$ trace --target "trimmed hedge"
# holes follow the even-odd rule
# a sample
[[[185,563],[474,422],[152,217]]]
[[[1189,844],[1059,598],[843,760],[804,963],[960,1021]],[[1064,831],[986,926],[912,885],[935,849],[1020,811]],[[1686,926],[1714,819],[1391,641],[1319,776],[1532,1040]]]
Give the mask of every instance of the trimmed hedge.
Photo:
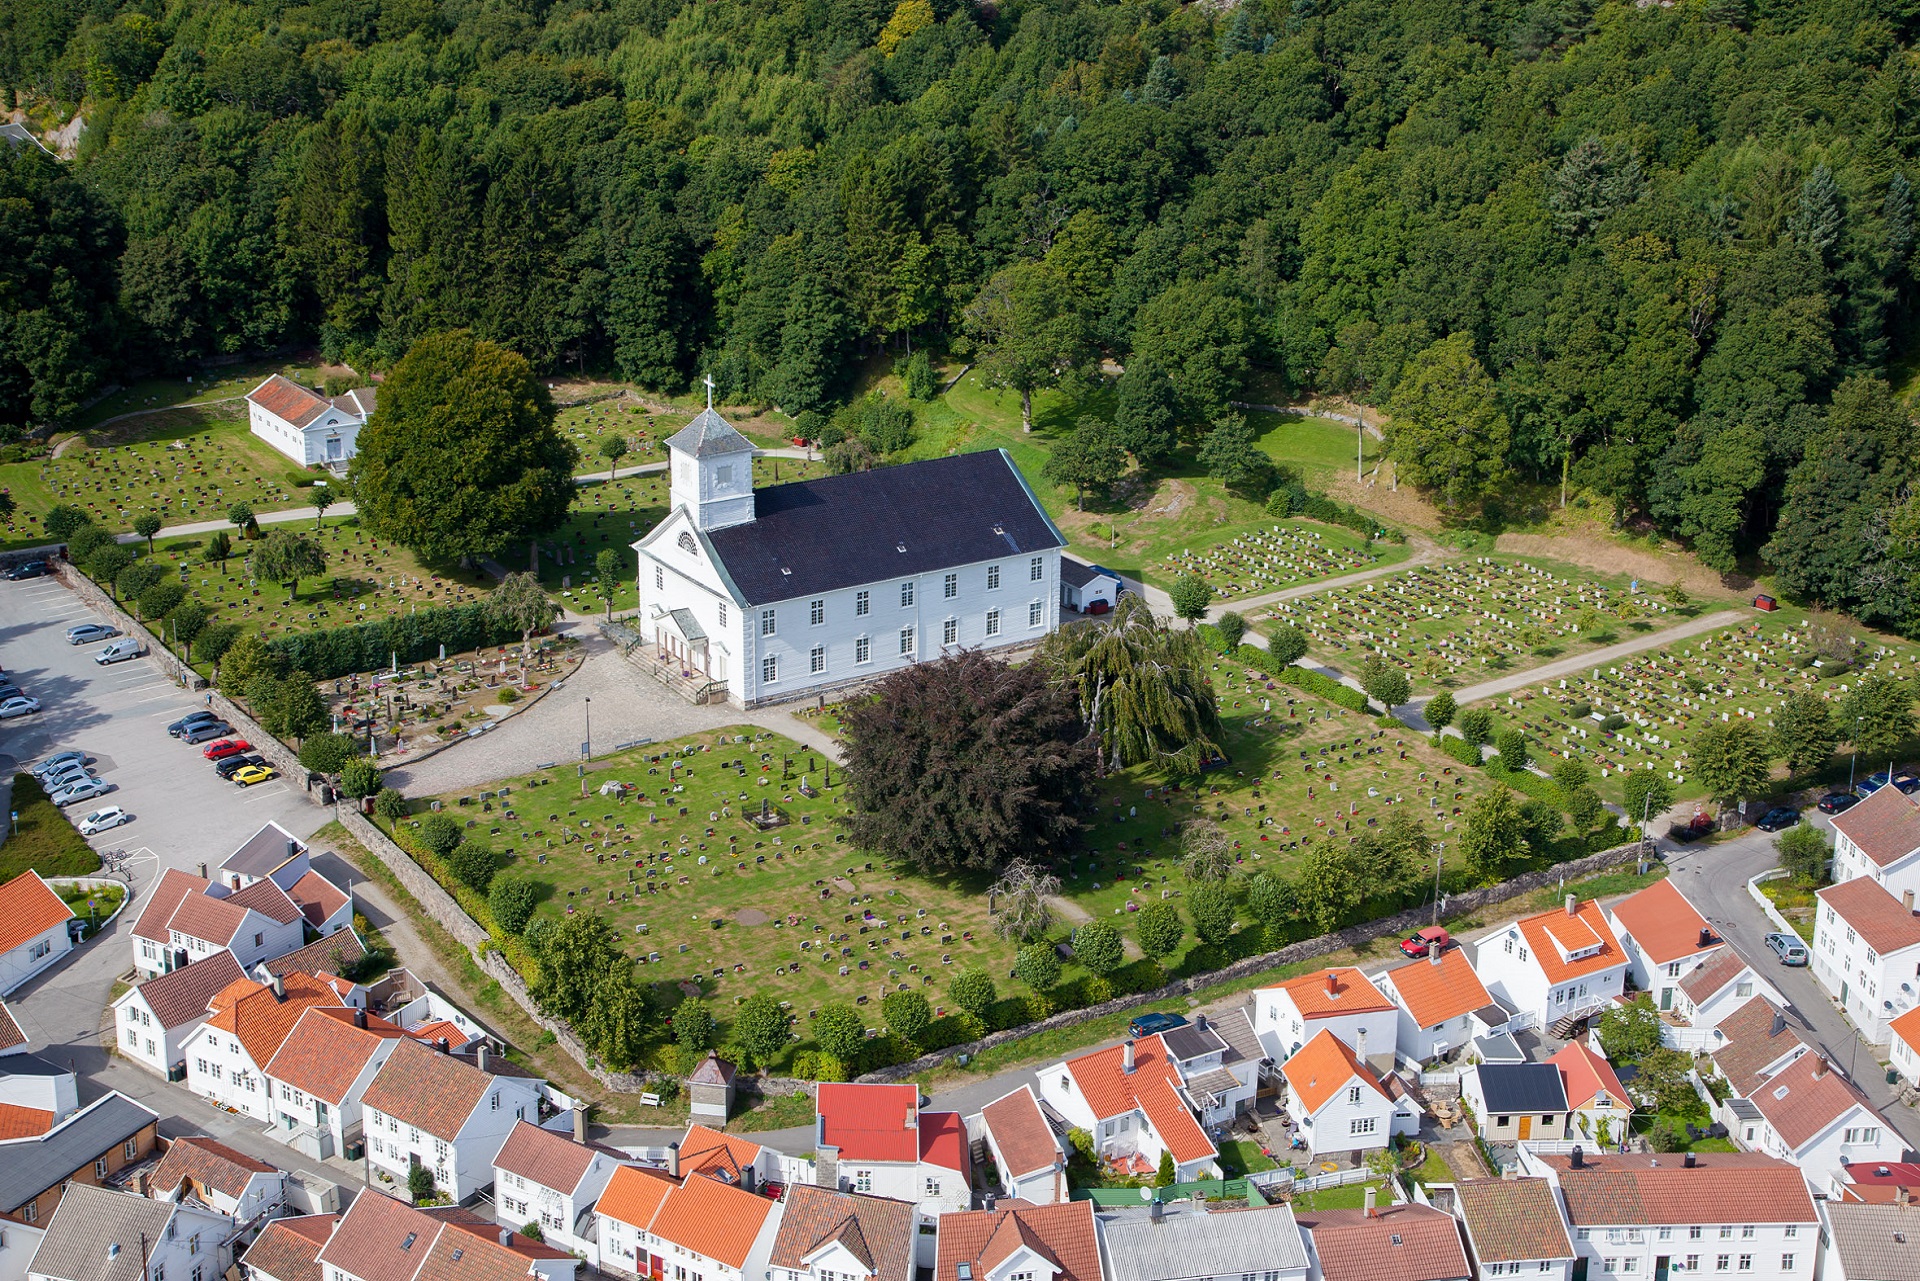
[[[1489,776],[1535,799],[1543,801],[1558,811],[1564,811],[1564,805],[1560,790],[1552,781],[1528,771],[1510,771],[1499,764],[1498,757],[1488,759],[1482,767]]]
[[[520,631],[491,620],[483,602],[463,605],[434,607],[391,618],[289,635],[269,642],[268,648],[285,662],[287,670],[305,671],[316,680],[328,680],[387,667],[395,657],[404,665],[434,659],[443,644],[449,652],[463,652],[520,641]]]
[[[1282,682],[1302,689],[1316,696],[1357,712],[1366,712],[1368,708],[1367,698],[1362,692],[1346,686],[1319,672],[1291,664],[1275,678]]]
[[[1439,749],[1460,763],[1479,768],[1484,767],[1478,746],[1467,742],[1464,738],[1451,735],[1436,735],[1435,742]]]

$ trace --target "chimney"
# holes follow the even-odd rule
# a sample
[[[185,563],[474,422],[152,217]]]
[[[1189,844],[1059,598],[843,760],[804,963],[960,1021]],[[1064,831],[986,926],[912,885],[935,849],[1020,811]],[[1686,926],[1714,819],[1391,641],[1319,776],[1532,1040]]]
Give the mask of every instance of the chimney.
[[[1684,1168],[1692,1169],[1697,1167],[1697,1156],[1693,1151],[1689,1151],[1684,1154],[1684,1158],[1683,1162]]]
[[[676,1179],[680,1177],[680,1146],[677,1141],[667,1144],[667,1172],[669,1176]]]
[[[1149,1208],[1150,1221],[1156,1226],[1164,1222],[1164,1209],[1162,1201],[1156,1196],[1151,1202]]]
[[[1206,1031],[1208,1027],[1208,1019],[1204,1012],[1200,1012],[1195,1014],[1194,1023],[1195,1028],[1200,1031]]]
[[[1443,949],[1437,942],[1429,943],[1427,958],[1430,965],[1438,966],[1442,964],[1443,954]]]
[[[1783,1012],[1776,1009],[1771,1026],[1769,1036],[1779,1036],[1786,1029],[1786,1023]]]
[[[502,1227],[499,1231],[499,1245],[510,1247],[512,1243],[513,1232],[511,1228],[507,1227]]]
[[[1830,1063],[1825,1055],[1816,1055],[1813,1070],[1813,1079],[1818,1080],[1823,1079],[1828,1073],[1830,1069]]]
[[[237,892],[241,887],[241,879],[238,873],[230,875],[231,888]]]
[[[183,948],[181,949],[176,949],[174,953],[174,964],[173,968],[178,969],[185,968],[189,963],[188,952]]]
[[[283,975],[275,974],[272,979],[272,990],[276,1000],[284,1000],[286,994]]]
[[[1135,1070],[1135,1050],[1133,1041],[1129,1039],[1123,1043],[1122,1070],[1124,1074],[1132,1074]]]
[[[1370,1184],[1365,1188],[1364,1197],[1364,1216],[1368,1218],[1377,1217],[1376,1200],[1376,1189]]]
[[[290,836],[287,841],[287,854],[289,858],[297,856],[301,851],[300,843]]]
[[[1915,893],[1911,888],[1902,892],[1902,904],[1904,909],[1911,913],[1914,907]]]
[[[1366,1032],[1363,1027],[1356,1031],[1353,1049],[1356,1058],[1362,1063],[1366,1063]]]
[[[983,1203],[985,1211],[990,1213],[995,1210],[997,1198],[994,1193],[989,1192],[985,1194]]]
[[[476,1050],[476,1066],[483,1072],[488,1070],[489,1062],[489,1048],[483,1041]]]
[[[588,1141],[588,1119],[585,1107],[576,1105],[572,1111],[572,1130],[574,1141],[583,1144]]]
[[[200,879],[205,880],[209,879],[208,874],[208,864],[203,861],[198,864],[198,875]]]
[[[444,1037],[436,1038],[435,1047],[440,1054],[450,1054],[450,1043],[448,1038]]]
[[[1327,977],[1326,992],[1329,997],[1337,997],[1338,992],[1337,976],[1335,970],[1329,969],[1327,973]]]
[[[748,1165],[741,1169],[741,1186],[744,1191],[751,1193],[755,1192],[756,1182],[756,1175],[754,1166]]]
[[[1910,1204],[1911,1195],[1909,1188],[1903,1185],[1896,1187],[1895,1193],[1895,1203],[1903,1206]]]
[[[1698,933],[1698,939],[1697,946],[1701,948],[1706,948],[1712,945],[1714,941],[1714,935],[1710,928],[1702,927]]]
[[[1576,895],[1568,894],[1565,899],[1565,910],[1567,915],[1571,917],[1577,915],[1577,907],[1578,901]]]
[[[367,1029],[367,1014],[365,1009],[361,1007],[355,1007],[353,1011],[353,1024],[357,1029]]]
[[[1584,1154],[1582,1146],[1576,1145],[1572,1149],[1570,1155],[1570,1169],[1584,1169]]]

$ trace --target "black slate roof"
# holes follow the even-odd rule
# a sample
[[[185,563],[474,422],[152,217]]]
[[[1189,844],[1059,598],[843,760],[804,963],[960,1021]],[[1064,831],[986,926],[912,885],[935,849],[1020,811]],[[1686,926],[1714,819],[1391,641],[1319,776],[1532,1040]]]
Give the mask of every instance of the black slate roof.
[[[1118,580],[1117,575],[1106,569],[1086,563],[1069,556],[1061,559],[1061,575],[1063,582],[1076,587],[1083,587],[1097,578],[1103,577]]]
[[[1531,1063],[1527,1064],[1482,1064],[1478,1069],[1481,1091],[1489,1111],[1496,1113],[1545,1113],[1568,1110],[1560,1069],[1553,1064]]]
[[[752,521],[706,533],[706,539],[746,604],[762,604],[1062,547],[1066,541],[1043,511],[1004,449],[969,453],[755,490],[756,516]],[[1023,571],[1014,571],[1011,586],[1027,582]]]

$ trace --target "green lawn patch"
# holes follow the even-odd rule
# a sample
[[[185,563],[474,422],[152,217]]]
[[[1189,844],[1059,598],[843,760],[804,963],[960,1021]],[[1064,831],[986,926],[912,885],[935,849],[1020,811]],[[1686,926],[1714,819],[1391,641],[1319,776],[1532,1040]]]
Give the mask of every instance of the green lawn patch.
[[[0,884],[9,881],[30,869],[45,877],[89,875],[100,868],[99,858],[62,811],[51,802],[35,777],[20,772],[12,777],[11,808],[18,816],[0,848]]]
[[[1353,1209],[1363,1208],[1369,1183],[1358,1183],[1300,1193],[1292,1198],[1291,1203],[1296,1213],[1316,1210]],[[1390,1204],[1391,1198],[1385,1187],[1377,1187],[1376,1204]],[[1304,1174],[1315,1174],[1318,1169],[1308,1169]]]
[[[1780,878],[1761,882],[1758,888],[1807,944],[1812,944],[1814,933],[1817,887],[1806,886],[1791,878]]]
[[[1235,1178],[1277,1168],[1278,1162],[1264,1153],[1258,1143],[1250,1140],[1232,1139],[1219,1143],[1220,1165],[1226,1178]]]
[[[803,1091],[768,1099],[761,1104],[730,1119],[726,1128],[733,1133],[749,1133],[783,1129],[812,1124],[816,1112],[813,1097]]]

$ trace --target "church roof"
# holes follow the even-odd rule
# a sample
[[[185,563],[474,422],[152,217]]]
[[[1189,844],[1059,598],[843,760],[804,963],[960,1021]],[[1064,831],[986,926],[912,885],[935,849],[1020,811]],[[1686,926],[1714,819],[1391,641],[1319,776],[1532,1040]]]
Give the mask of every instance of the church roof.
[[[696,457],[707,457],[752,451],[755,446],[711,407],[702,411],[666,442],[669,449],[684,452]]]
[[[1063,547],[1066,541],[1041,506],[1005,450],[967,453],[756,490],[754,519],[703,535],[746,605],[767,603]],[[1008,584],[1016,592],[1029,580],[1015,573]]]

